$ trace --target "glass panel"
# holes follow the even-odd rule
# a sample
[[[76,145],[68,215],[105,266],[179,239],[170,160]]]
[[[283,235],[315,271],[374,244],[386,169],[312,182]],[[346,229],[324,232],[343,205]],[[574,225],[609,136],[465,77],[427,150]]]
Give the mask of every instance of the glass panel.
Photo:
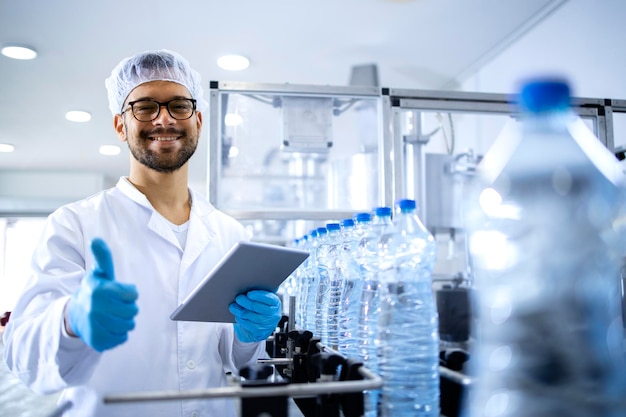
[[[615,149],[626,149],[626,113],[619,112],[613,112],[613,123],[614,145]]]
[[[404,109],[400,115],[402,135],[405,140],[406,194],[409,198],[420,198],[423,206],[420,217],[438,241],[438,257],[434,273],[436,282],[456,282],[464,276],[469,276],[469,270],[464,231],[463,209],[476,168],[482,158],[498,137],[505,138],[516,135],[518,121],[514,116],[506,113],[483,113],[455,111],[451,112],[413,109]],[[586,126],[596,135],[595,118],[583,117]],[[420,158],[419,152],[423,152],[423,159]],[[422,182],[424,190],[420,192]],[[419,162],[423,160],[423,168]]]
[[[361,97],[241,93],[221,92],[222,141],[220,177],[218,181],[217,205],[224,210],[295,210],[299,211],[336,210],[353,211],[372,208],[378,200],[379,105],[379,97]]]
[[[467,255],[463,227],[463,205],[478,163],[499,135],[514,127],[516,121],[509,114],[464,112],[424,111],[417,109],[406,109],[400,114],[402,135],[405,139],[406,197],[418,199],[422,196],[420,216],[434,236],[438,243],[437,263],[434,272],[434,281],[437,287],[452,283],[459,284],[468,277]],[[420,177],[424,185],[423,193],[420,192]],[[423,160],[420,156],[419,152],[423,152]],[[424,167],[419,167],[421,159]]]

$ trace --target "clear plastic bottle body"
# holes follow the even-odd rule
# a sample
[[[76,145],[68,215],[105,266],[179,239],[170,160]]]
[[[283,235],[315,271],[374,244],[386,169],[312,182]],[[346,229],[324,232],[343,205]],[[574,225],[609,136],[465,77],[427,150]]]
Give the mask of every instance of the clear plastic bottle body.
[[[539,416],[612,417],[624,414],[625,377],[619,272],[623,254],[623,235],[616,221],[623,201],[623,178],[618,174],[617,161],[565,105],[527,110],[513,151],[503,154],[498,146],[484,158],[506,160],[498,170],[483,165],[477,189],[474,193],[469,219],[470,247],[474,263],[479,305],[476,348],[472,354],[473,372],[477,379],[470,406],[470,416],[474,417],[498,414],[503,417]]]
[[[318,285],[316,324],[316,331],[322,342],[333,349],[337,350],[339,331],[338,327],[340,302],[343,289],[343,278],[339,265],[339,260],[343,237],[341,233],[341,228],[339,223],[330,223],[325,226],[328,232],[325,241],[320,245],[318,253],[319,287]]]
[[[391,217],[392,211],[390,207],[380,207],[375,209],[374,216],[370,226],[358,243],[357,258],[362,276],[362,286],[358,319],[357,341],[358,355],[366,367],[375,373],[379,373],[378,362],[378,319],[380,311],[379,257],[378,244],[381,235],[388,229],[393,228]],[[365,411],[367,417],[377,416],[380,390],[365,392]]]
[[[310,232],[311,239],[310,246],[310,254],[307,260],[306,276],[305,278],[308,282],[306,294],[304,294],[305,315],[303,323],[304,327],[304,330],[309,330],[315,334],[316,330],[317,295],[319,283],[319,277],[317,261],[317,256],[319,245],[321,244],[325,234],[326,233],[325,228],[318,228]]]
[[[308,264],[310,256],[297,268],[296,273],[296,325],[301,328],[305,328],[306,302],[306,296],[310,282],[308,274]],[[310,254],[311,244],[311,239],[310,235],[305,235],[300,240],[300,248],[309,252]]]
[[[342,223],[343,232],[344,236],[341,255],[341,269],[344,276],[344,286],[341,298],[341,304],[339,324],[339,344],[338,349],[340,353],[350,358],[358,358],[357,338],[359,307],[363,281],[361,275],[360,267],[356,259],[358,246],[359,241],[363,233],[371,223],[371,217],[369,213],[358,213],[352,223],[347,220]]]
[[[309,304],[309,311],[311,315],[313,334],[320,339],[322,343],[327,343],[327,328],[326,324],[327,310],[321,307],[329,288],[329,280],[327,269],[320,266],[320,261],[325,257],[324,253],[327,249],[327,244],[328,232],[325,226],[317,228],[318,235],[317,244],[315,250],[314,263],[312,267],[312,273],[314,277],[315,287],[311,289],[311,293],[308,300]]]
[[[394,219],[394,228],[383,234],[380,240],[380,274],[379,361],[380,372],[384,382],[382,392],[382,415],[388,417],[439,417],[439,352],[438,315],[432,287],[431,275],[436,259],[436,244],[432,236],[416,216],[415,200],[401,200],[398,204],[399,211]]]

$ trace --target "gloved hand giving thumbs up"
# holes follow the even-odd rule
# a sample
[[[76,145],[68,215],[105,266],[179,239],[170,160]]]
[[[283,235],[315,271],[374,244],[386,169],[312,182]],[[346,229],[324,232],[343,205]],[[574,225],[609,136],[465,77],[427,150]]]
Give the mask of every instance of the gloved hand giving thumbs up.
[[[136,301],[138,294],[135,285],[115,282],[112,256],[106,243],[101,239],[95,238],[91,244],[91,249],[95,258],[96,268],[84,277],[79,288],[72,296],[67,305],[67,321],[72,332],[95,350],[101,352],[114,347],[125,342],[128,337],[128,332],[134,328],[134,317],[138,312]]]

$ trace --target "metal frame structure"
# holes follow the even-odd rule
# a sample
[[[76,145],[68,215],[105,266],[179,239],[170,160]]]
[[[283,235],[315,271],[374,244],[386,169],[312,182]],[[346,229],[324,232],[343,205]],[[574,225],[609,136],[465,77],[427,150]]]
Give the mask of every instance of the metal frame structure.
[[[403,111],[437,111],[451,113],[469,113],[510,115],[515,116],[517,112],[513,96],[505,94],[442,91],[399,89],[384,89],[383,94],[388,93],[391,107],[392,142],[395,149],[402,150],[405,143],[414,142],[412,161],[417,161],[421,166],[424,160],[423,147],[419,142],[419,131],[416,139],[402,135],[400,116]],[[588,98],[573,98],[572,107],[581,117],[592,120],[594,133],[598,138],[609,150],[614,151],[612,111],[626,111],[626,100],[611,100]],[[420,208],[426,207],[425,200],[425,182],[423,166],[414,167],[415,177],[410,179],[407,175],[408,171],[403,152],[395,152],[403,157],[396,157],[393,163],[393,196],[390,202],[402,196],[414,194]],[[425,221],[427,214],[420,210],[420,218]]]
[[[209,98],[210,120],[209,127],[209,160],[207,178],[209,202],[216,204],[219,199],[219,185],[220,171],[222,167],[220,147],[221,143],[220,134],[222,107],[220,97],[222,93],[247,93],[292,95],[317,97],[322,96],[339,96],[373,98],[381,98],[379,87],[344,87],[279,84],[210,81]],[[236,211],[224,209],[228,213],[241,220],[259,219],[264,220],[312,220],[325,221],[332,218],[343,218],[352,216],[352,212],[326,210],[318,210],[296,211],[288,209],[262,210],[251,208],[250,210]],[[385,180],[386,174],[379,179],[379,185],[382,196],[387,193],[388,186]],[[379,166],[382,167],[381,172],[387,173],[390,169],[392,161],[388,160],[383,161],[379,158]],[[379,143],[380,149],[389,150],[390,146],[385,143]],[[379,142],[386,136],[379,132]],[[385,107],[381,107],[378,113],[385,113]],[[384,121],[378,124],[384,127]]]
[[[218,201],[221,164],[220,145],[220,132],[222,108],[220,97],[222,93],[244,93],[313,96],[360,96],[370,98],[379,98],[379,155],[378,166],[380,174],[378,181],[380,205],[391,206],[398,198],[414,195],[420,207],[424,207],[423,169],[413,166],[414,178],[408,178],[403,145],[414,142],[412,160],[418,163],[423,160],[423,147],[411,137],[402,135],[401,114],[406,111],[436,111],[450,113],[467,113],[515,115],[516,111],[513,95],[502,94],[368,87],[323,86],[211,81],[209,95],[210,103],[208,185],[209,200],[214,204]],[[613,112],[626,112],[626,100],[587,98],[573,98],[572,103],[573,109],[582,117],[592,120],[594,133],[609,150],[614,151]],[[262,210],[252,207],[248,209],[235,211],[226,209],[228,213],[241,220],[310,220],[323,221],[348,217],[354,213],[334,210],[300,210],[282,209]]]

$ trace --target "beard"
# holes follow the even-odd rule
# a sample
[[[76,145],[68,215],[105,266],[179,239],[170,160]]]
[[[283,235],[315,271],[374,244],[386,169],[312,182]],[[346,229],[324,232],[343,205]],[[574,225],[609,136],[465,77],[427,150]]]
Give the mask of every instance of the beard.
[[[182,129],[166,129],[158,128],[147,132],[139,132],[137,140],[133,141],[127,141],[130,153],[138,162],[147,167],[161,173],[169,173],[174,172],[182,167],[191,157],[195,152],[199,139],[188,136],[186,130]],[[183,146],[176,152],[165,152],[157,153],[151,150],[146,146],[141,146],[143,142],[149,143],[151,140],[148,135],[161,135],[165,136],[172,135],[181,136],[179,140]]]

